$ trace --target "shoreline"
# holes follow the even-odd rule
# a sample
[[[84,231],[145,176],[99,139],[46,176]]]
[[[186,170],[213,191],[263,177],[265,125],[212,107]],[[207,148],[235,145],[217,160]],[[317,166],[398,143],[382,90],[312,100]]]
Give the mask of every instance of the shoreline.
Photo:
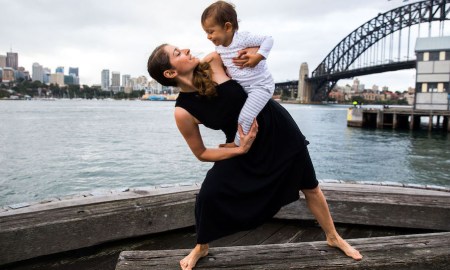
[[[0,205],[0,213],[9,211],[41,205],[49,203],[81,199],[86,198],[110,196],[116,194],[118,194],[132,190],[153,190],[175,188],[185,188],[195,186],[199,187],[201,183],[196,182],[194,183],[185,183],[165,184],[135,187],[128,187],[108,189],[94,189],[90,191],[74,194],[69,194],[51,197],[44,199],[33,201],[24,201],[15,203]],[[398,187],[410,188],[424,190],[441,191],[450,193],[450,186],[426,185],[408,183],[404,183],[388,181],[379,182],[373,181],[359,181],[345,180],[324,179],[318,180],[320,184],[357,184],[375,186]]]

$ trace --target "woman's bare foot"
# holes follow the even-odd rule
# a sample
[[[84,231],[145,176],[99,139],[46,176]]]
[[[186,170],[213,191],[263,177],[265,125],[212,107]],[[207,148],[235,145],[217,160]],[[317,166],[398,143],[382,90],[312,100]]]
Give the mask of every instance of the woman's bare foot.
[[[182,270],[192,270],[195,266],[198,260],[203,257],[207,256],[209,248],[208,244],[197,244],[194,249],[190,252],[190,254],[180,261],[180,265]]]
[[[348,256],[358,261],[362,259],[363,256],[361,255],[359,251],[355,249],[350,245],[343,239],[338,235],[334,237],[327,237],[327,242],[329,246],[338,248],[342,251]]]

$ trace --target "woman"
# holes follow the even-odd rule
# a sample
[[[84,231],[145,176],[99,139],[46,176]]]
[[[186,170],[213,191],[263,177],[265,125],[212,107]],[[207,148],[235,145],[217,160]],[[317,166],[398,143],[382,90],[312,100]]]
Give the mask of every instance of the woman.
[[[177,126],[194,155],[201,161],[216,162],[208,172],[197,197],[195,210],[197,238],[197,244],[190,254],[180,261],[181,269],[190,270],[195,266],[198,260],[208,254],[208,243],[216,239],[235,232],[250,229],[260,225],[276,214],[281,207],[298,199],[300,189],[304,194],[309,208],[324,231],[329,245],[340,249],[347,255],[358,261],[362,258],[361,254],[340,237],[336,231],[324,196],[319,187],[307,148],[307,141],[287,111],[271,99],[258,116],[249,133],[245,135],[240,132],[241,144],[238,148],[233,142],[239,113],[246,99],[246,95],[241,86],[226,75],[220,57],[215,53],[208,55],[203,62],[191,55],[188,49],[180,49],[171,45],[163,44],[155,49],[148,60],[148,70],[151,77],[166,86],[178,86],[181,90],[175,106],[175,118]],[[220,129],[226,134],[227,144],[219,148],[205,148],[199,129],[200,123],[212,129]]]

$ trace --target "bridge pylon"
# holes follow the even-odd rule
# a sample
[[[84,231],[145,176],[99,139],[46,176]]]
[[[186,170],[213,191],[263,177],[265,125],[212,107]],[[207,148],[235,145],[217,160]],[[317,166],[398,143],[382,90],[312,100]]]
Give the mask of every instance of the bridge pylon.
[[[309,75],[308,77],[309,71],[308,64],[305,62],[301,64],[299,72],[298,88],[297,101],[300,103],[310,103],[311,101],[311,94],[312,89],[309,82],[308,81]]]

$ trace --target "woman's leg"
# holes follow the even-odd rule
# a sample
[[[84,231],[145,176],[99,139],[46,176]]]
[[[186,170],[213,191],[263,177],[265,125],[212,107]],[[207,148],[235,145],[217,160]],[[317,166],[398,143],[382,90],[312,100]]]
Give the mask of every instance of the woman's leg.
[[[207,244],[197,244],[194,248],[190,253],[190,254],[180,261],[180,265],[182,270],[192,270],[195,266],[197,262],[199,259],[208,255],[209,245]]]
[[[326,234],[326,238],[329,246],[336,247],[340,249],[348,256],[356,260],[361,260],[362,256],[359,252],[351,246],[344,240],[340,236],[337,232],[334,225],[325,197],[322,192],[318,185],[315,189],[302,189],[301,191],[304,193],[308,207]]]

